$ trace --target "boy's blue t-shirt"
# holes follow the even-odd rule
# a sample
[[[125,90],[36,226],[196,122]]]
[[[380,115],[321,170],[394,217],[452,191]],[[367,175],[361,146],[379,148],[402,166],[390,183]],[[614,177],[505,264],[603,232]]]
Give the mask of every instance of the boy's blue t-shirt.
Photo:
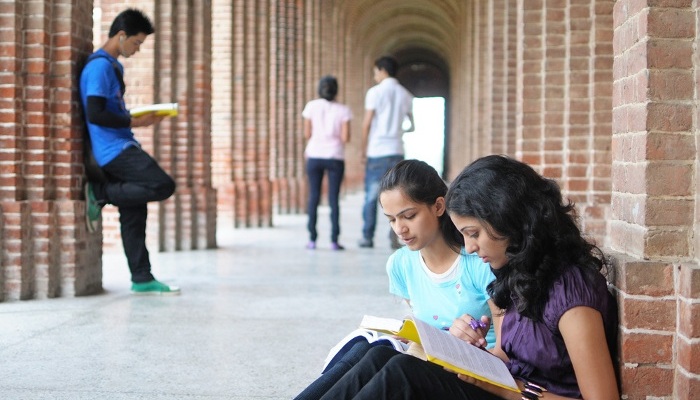
[[[455,319],[464,314],[468,314],[478,319],[483,315],[493,318],[487,302],[490,298],[487,292],[487,287],[495,278],[489,264],[484,263],[476,254],[467,254],[462,247],[456,268],[450,279],[443,282],[436,282],[427,275],[423,267],[420,251],[413,251],[406,247],[402,247],[390,256],[386,266],[390,282],[390,292],[405,299],[410,300],[413,315],[419,319],[441,329],[450,327]],[[496,339],[493,324],[486,336],[487,343],[489,348],[494,347]]]
[[[124,114],[129,115],[121,91],[119,80],[116,73],[114,65],[123,73],[123,67],[117,60],[102,49],[95,52],[94,59],[88,62],[81,73],[80,82],[80,92],[83,109],[86,113],[88,95],[106,98],[106,110],[119,115]],[[112,128],[94,124],[86,120],[91,141],[93,153],[98,164],[104,166],[115,158],[127,147],[138,144],[130,127],[118,128]]]

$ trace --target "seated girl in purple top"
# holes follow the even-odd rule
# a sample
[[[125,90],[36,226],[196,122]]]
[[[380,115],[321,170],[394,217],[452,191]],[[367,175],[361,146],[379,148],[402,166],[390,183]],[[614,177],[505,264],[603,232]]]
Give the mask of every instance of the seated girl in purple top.
[[[497,334],[496,345],[492,352],[503,360],[518,383],[521,393],[506,390],[463,375],[456,375],[434,364],[401,354],[382,346],[373,348],[322,399],[550,399],[573,398],[620,399],[613,352],[616,348],[617,306],[600,272],[605,265],[605,258],[598,248],[585,240],[576,224],[573,204],[563,201],[560,189],[554,181],[542,177],[525,164],[503,156],[488,156],[471,163],[453,182],[446,197],[447,209],[454,223],[464,237],[466,250],[477,254],[492,266],[496,279],[488,288],[492,299],[504,312],[494,317]],[[476,345],[484,345],[484,329],[476,326],[467,314],[455,321],[449,330],[452,334]],[[474,316],[487,324],[492,323],[487,316]]]

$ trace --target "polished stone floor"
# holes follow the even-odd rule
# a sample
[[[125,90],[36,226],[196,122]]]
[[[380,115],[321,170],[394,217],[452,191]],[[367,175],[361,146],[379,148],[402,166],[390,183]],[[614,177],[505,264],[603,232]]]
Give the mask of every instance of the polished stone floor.
[[[355,245],[361,234],[361,193],[345,196],[342,203],[341,242],[348,248],[342,252],[329,250],[328,208],[320,208],[318,250],[306,250],[306,215],[274,217],[274,228],[235,230],[222,220],[217,236],[219,248],[215,250],[151,254],[154,272],[159,279],[182,287],[182,295],[174,297],[138,297],[130,294],[127,266],[120,249],[105,254],[103,260],[105,293],[96,296],[0,303],[0,399],[290,399],[318,375],[328,350],[347,333],[356,328],[364,314],[401,318],[408,313],[407,307],[389,293],[384,263],[389,254],[388,225],[380,214],[374,249],[360,249]]]

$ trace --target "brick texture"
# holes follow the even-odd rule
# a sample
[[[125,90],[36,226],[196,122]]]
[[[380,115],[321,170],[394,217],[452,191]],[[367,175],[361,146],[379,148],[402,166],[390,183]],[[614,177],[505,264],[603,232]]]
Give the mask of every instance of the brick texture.
[[[352,138],[347,150],[345,191],[362,190],[363,168],[359,155],[364,95],[372,83],[372,61],[381,54],[396,54],[406,69],[427,63],[440,81],[427,86],[447,88],[446,178],[453,178],[467,163],[485,154],[500,153],[517,157],[559,183],[566,198],[576,203],[582,229],[612,257],[612,279],[620,307],[620,364],[623,394],[627,399],[660,398],[692,399],[700,384],[698,301],[700,297],[697,212],[698,174],[696,135],[700,112],[696,106],[700,78],[697,4],[691,1],[583,0],[545,1],[531,0],[407,0],[399,3],[386,0],[257,0],[165,1],[17,0],[0,3],[0,298],[5,301],[100,293],[102,247],[120,246],[116,208],[106,207],[101,230],[89,235],[84,227],[82,124],[75,83],[86,56],[103,43],[112,18],[126,6],[138,6],[153,18],[157,30],[137,56],[125,60],[128,105],[177,101],[182,115],[136,133],[143,145],[177,181],[177,191],[170,200],[149,205],[148,243],[156,251],[215,248],[217,219],[239,228],[272,226],[274,213],[303,213],[306,194],[300,112],[306,102],[316,97],[316,81],[327,73],[339,77],[339,100],[353,109]]]
[[[211,162],[212,158],[211,125],[212,92],[211,77],[212,35],[210,2],[163,2],[158,5],[134,1],[108,2],[95,1],[101,10],[100,24],[103,34],[92,43],[97,48],[104,43],[109,26],[116,15],[127,7],[136,7],[144,11],[154,23],[156,32],[147,38],[139,53],[128,59],[120,59],[126,69],[124,77],[127,88],[125,99],[128,107],[153,103],[174,102],[179,103],[179,114],[176,118],[168,119],[153,127],[135,129],[136,137],[143,146],[176,181],[177,189],[171,198],[163,202],[149,204],[148,236],[147,245],[160,251],[203,249],[215,247],[216,209],[204,206],[216,201],[216,189],[212,186]],[[121,239],[118,229],[118,210],[109,206],[104,209],[105,246],[120,248]]]
[[[0,12],[3,23],[3,34],[0,40],[0,61],[4,66],[0,75],[5,100],[0,107],[0,140],[3,144],[0,156],[1,264],[0,293],[3,300],[46,298],[68,295],[98,293],[101,289],[101,249],[98,241],[86,235],[83,216],[84,205],[81,199],[82,155],[82,130],[80,110],[77,106],[77,90],[73,84],[82,59],[90,52],[91,1],[48,1],[5,2]],[[82,272],[76,279],[76,271]]]
[[[698,83],[693,73],[696,56],[693,49],[697,26],[697,13],[689,2],[661,2],[647,7],[636,1],[617,1],[613,9],[614,31],[612,175],[610,246],[617,262],[616,283],[621,311],[623,379],[623,393],[632,398],[664,397],[680,399],[695,399],[698,385],[697,338],[697,259],[693,243],[697,185],[694,173],[697,169],[697,152],[692,132],[696,130],[695,106]]]

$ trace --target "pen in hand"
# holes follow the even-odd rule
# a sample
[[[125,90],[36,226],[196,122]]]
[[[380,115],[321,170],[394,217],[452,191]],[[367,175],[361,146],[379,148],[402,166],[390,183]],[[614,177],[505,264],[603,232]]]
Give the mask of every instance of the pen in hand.
[[[477,331],[479,328],[484,329],[488,328],[487,327],[487,324],[484,322],[479,320],[473,319],[469,322],[469,324],[473,330]]]

